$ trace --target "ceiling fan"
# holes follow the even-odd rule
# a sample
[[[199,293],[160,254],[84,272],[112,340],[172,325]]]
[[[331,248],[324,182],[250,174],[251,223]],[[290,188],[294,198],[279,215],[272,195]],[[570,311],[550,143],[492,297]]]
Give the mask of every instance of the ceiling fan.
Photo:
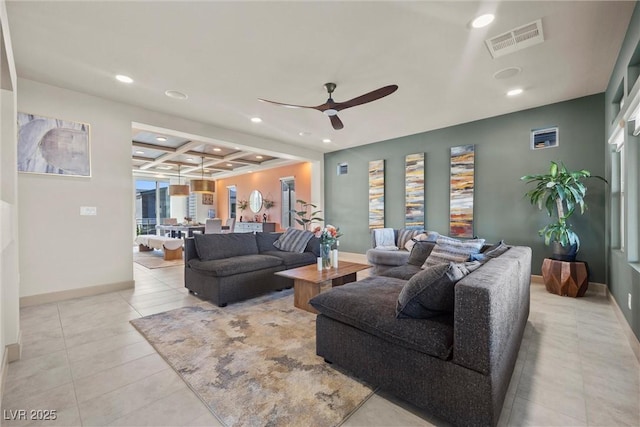
[[[398,85],[389,85],[375,90],[365,94],[344,102],[335,102],[332,98],[332,94],[337,85],[334,83],[323,84],[330,96],[325,103],[317,106],[305,106],[282,103],[263,99],[259,99],[259,101],[270,103],[289,108],[305,108],[314,109],[322,112],[328,116],[334,129],[338,130],[344,127],[342,122],[337,115],[338,112],[345,109],[374,101],[389,95],[398,89]]]

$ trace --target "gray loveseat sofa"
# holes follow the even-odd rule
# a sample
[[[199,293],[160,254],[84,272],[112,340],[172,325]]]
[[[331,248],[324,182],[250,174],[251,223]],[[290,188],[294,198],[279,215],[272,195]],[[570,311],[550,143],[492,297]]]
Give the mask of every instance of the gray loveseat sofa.
[[[224,234],[203,234],[185,239],[185,285],[190,292],[207,299],[222,307],[229,303],[253,297],[267,292],[292,287],[293,281],[273,274],[276,272],[315,263],[319,252],[319,241],[315,236],[308,242],[304,252],[297,253],[278,250],[273,244],[282,233],[226,233]]]
[[[317,318],[317,354],[327,361],[342,367],[371,384],[402,398],[456,425],[493,425],[497,424],[518,353],[529,312],[531,248],[514,246],[501,255],[490,260],[455,284],[453,312],[428,319],[396,318],[396,306],[399,295],[407,281],[396,277],[372,276],[360,281],[332,289],[313,298],[309,303],[320,312]]]

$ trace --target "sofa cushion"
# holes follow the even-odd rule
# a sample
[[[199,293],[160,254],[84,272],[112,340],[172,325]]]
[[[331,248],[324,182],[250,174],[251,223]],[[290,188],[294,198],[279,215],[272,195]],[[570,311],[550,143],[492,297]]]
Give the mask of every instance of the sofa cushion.
[[[311,252],[306,252],[300,253],[285,251],[273,250],[269,251],[263,252],[263,254],[279,258],[283,261],[285,266],[287,269],[316,263],[316,256]]]
[[[422,266],[435,246],[436,243],[432,241],[417,241],[413,246],[410,253],[407,263],[418,267]]]
[[[380,273],[381,276],[391,277],[405,280],[409,280],[412,277],[417,273],[423,271],[419,266],[408,264],[404,265],[390,268]]]
[[[204,261],[214,260],[239,256],[258,254],[258,249],[255,236],[250,233],[227,233],[225,234],[194,234],[195,246],[199,258]]]
[[[313,237],[313,233],[309,231],[296,229],[292,228],[288,228],[273,244],[273,246],[280,250],[300,253],[304,252],[308,242]]]
[[[404,286],[399,295],[396,307],[396,314],[398,318],[428,318],[454,312],[454,287],[455,283],[480,266],[480,262],[476,262],[440,264],[430,267],[413,276]]]
[[[430,253],[423,266],[425,268],[439,263],[462,262],[469,260],[471,254],[479,253],[484,243],[485,239],[460,240],[445,236],[441,236],[436,240],[436,245]]]
[[[395,306],[399,294],[406,281],[389,277],[371,276],[360,281],[333,288],[316,296],[309,301],[311,305],[324,315],[395,344],[443,359],[449,358],[453,343],[453,316],[450,314],[430,319],[396,319]]]
[[[320,240],[318,237],[314,236],[309,240],[305,249],[305,252],[309,252],[313,253],[316,257],[320,257]]]
[[[274,242],[284,233],[276,232],[256,232],[255,237],[258,248],[259,253],[263,253],[269,251],[275,251]]]
[[[265,269],[283,265],[283,259],[267,255],[257,254],[259,255],[244,255],[228,258],[205,261],[195,258],[188,261],[189,266],[195,271],[217,277],[223,277]]]

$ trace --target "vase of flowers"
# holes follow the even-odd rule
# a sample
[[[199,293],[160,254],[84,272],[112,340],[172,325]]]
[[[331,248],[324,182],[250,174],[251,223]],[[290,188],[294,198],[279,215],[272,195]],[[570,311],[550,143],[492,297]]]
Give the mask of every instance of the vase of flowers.
[[[339,228],[331,225],[327,225],[323,228],[317,226],[314,231],[315,235],[320,239],[320,256],[322,259],[322,269],[330,269],[332,265],[331,254],[333,247],[337,246],[338,238],[343,235],[339,232]]]

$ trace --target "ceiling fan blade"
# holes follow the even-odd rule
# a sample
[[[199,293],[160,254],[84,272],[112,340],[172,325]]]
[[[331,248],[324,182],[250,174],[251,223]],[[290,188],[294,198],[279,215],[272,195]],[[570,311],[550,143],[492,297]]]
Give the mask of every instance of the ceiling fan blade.
[[[396,85],[390,85],[378,89],[368,93],[344,102],[339,102],[335,104],[334,109],[338,111],[355,106],[371,102],[389,95],[396,91],[399,87]]]
[[[281,106],[287,108],[297,109],[298,108],[305,108],[316,109],[319,107],[311,106],[305,106],[290,104],[282,103],[258,98],[258,100],[262,102],[269,103]]]
[[[334,129],[337,130],[343,129],[344,126],[342,122],[337,115],[332,115],[334,116],[329,116],[331,123]]]

